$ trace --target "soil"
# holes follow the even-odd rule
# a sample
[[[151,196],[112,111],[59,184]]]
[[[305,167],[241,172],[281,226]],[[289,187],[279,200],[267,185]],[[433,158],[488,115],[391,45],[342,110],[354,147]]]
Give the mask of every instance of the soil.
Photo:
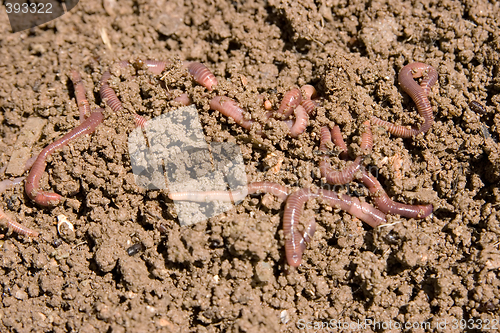
[[[277,0],[149,1],[82,0],[73,10],[58,19],[23,32],[12,33],[5,10],[0,10],[0,164],[7,167],[28,119],[35,118],[46,121],[40,135],[29,148],[33,156],[80,123],[70,72],[74,68],[81,73],[92,108],[105,105],[99,97],[99,79],[106,69],[112,72],[110,83],[125,106],[123,113],[115,114],[106,106],[104,123],[92,134],[78,139],[50,156],[41,185],[66,197],[61,205],[49,209],[38,206],[25,195],[23,183],[3,192],[0,207],[16,221],[41,233],[33,239],[4,231],[0,244],[0,332],[259,332],[338,331],[363,331],[370,332],[477,331],[500,328],[500,191],[498,185],[500,178],[500,3],[493,1],[415,1]],[[292,269],[285,263],[283,230],[280,225],[284,203],[270,195],[250,196],[231,210],[191,226],[180,226],[167,190],[146,190],[136,185],[127,148],[128,134],[134,129],[133,112],[151,119],[179,107],[172,98],[187,92],[198,109],[207,142],[233,142],[240,146],[250,181],[273,181],[292,188],[322,186],[318,153],[320,127],[340,125],[353,158],[359,149],[360,124],[372,115],[404,125],[418,125],[422,120],[409,96],[399,86],[396,75],[404,65],[417,61],[434,66],[440,75],[429,96],[436,120],[429,132],[410,139],[394,138],[382,128],[374,128],[374,150],[368,161],[391,198],[402,203],[433,203],[435,212],[423,221],[388,215],[388,225],[373,230],[351,215],[313,199],[306,204],[305,216],[315,215],[318,227],[298,269]],[[218,94],[234,98],[257,119],[264,114],[259,93],[277,108],[284,93],[303,84],[315,85],[321,102],[305,133],[291,139],[280,121],[270,122],[263,138],[254,135],[207,106],[211,96]],[[181,66],[182,61],[200,61],[214,72],[220,83],[213,93],[196,84]],[[158,85],[159,76],[120,67],[118,61],[139,59],[171,60],[162,78],[169,91]],[[346,189],[370,202],[366,189],[354,182]],[[485,105],[486,114],[475,113],[467,104],[475,100]],[[57,230],[58,216],[75,227]],[[331,158],[332,165],[342,168],[346,162]],[[369,319],[377,324],[356,328]],[[11,179],[16,175],[4,173],[3,179]]]

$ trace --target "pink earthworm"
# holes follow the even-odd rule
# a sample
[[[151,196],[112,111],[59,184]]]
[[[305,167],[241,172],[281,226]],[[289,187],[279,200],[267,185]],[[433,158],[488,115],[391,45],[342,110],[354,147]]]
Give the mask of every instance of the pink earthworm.
[[[72,80],[74,86],[77,103],[80,114],[80,122],[83,122],[88,115],[90,114],[91,110],[90,105],[86,97],[86,93],[84,85],[79,72],[75,70],[71,70]]]
[[[119,64],[121,68],[125,68],[129,66],[131,63],[127,60],[121,60],[123,61],[119,61]]]
[[[328,161],[324,157],[319,163],[321,175],[326,179],[326,182],[330,184],[341,185],[346,184],[352,181],[358,171],[362,169],[362,164],[363,157],[358,156],[355,160],[348,165],[344,170],[340,171],[336,171],[332,169]]]
[[[143,117],[137,114],[134,114],[134,120],[137,128],[138,127],[145,127],[147,120]]]
[[[295,108],[294,112],[295,116],[295,120],[293,124],[290,128],[290,135],[293,137],[297,137],[304,132],[308,124],[309,117],[308,114],[303,106],[299,105]]]
[[[295,88],[284,94],[282,101],[278,110],[277,109],[277,114],[281,116],[285,119],[291,115],[296,107],[302,102],[302,94],[300,90],[301,89]]]
[[[0,181],[0,194],[9,189],[21,183],[25,178],[26,177],[18,177],[12,180],[7,179],[2,181]]]
[[[187,95],[189,94],[184,93],[179,96],[173,99],[175,100],[172,101],[180,103],[183,105],[187,106],[193,103],[192,102],[191,98]]]
[[[118,112],[123,109],[122,103],[121,103],[113,89],[111,88],[107,82],[111,77],[110,71],[106,71],[102,76],[100,82],[101,86],[99,92],[102,100],[106,102],[106,103],[114,112]]]
[[[312,115],[315,110],[317,106],[317,103],[314,101],[310,99],[306,99],[302,101],[300,105],[305,109],[308,115]]]
[[[270,193],[285,201],[289,193],[286,187],[276,183],[268,182],[255,182],[247,185],[245,189],[233,191],[191,191],[171,193],[168,195],[170,199],[177,201],[186,201],[201,202],[220,201],[233,202],[243,200],[247,195],[257,193]]]
[[[306,225],[304,230],[302,233],[302,237],[299,242],[299,249],[302,254],[303,254],[306,249],[307,244],[310,243],[313,237],[316,230],[316,222],[314,218],[314,217],[309,220],[307,225]]]
[[[424,123],[418,128],[409,128],[405,126],[395,125],[389,122],[380,119],[376,117],[371,117],[371,121],[377,125],[386,127],[389,132],[396,136],[406,138],[428,131],[432,126],[434,119],[432,108],[427,96],[430,91],[430,87],[436,83],[438,76],[437,72],[432,66],[422,63],[416,62],[404,66],[399,73],[398,80],[402,88],[412,99],[415,103],[419,113],[424,119]],[[413,79],[423,77],[420,85]]]
[[[44,206],[49,206],[58,204],[62,197],[58,194],[51,192],[45,192],[39,188],[39,183],[46,166],[46,159],[57,149],[67,145],[70,141],[83,135],[92,133],[103,120],[102,109],[96,109],[84,122],[59,139],[44,148],[35,161],[26,180],[25,190],[28,196],[38,204]]]
[[[433,211],[433,204],[423,205],[409,205],[396,202],[390,199],[378,180],[372,175],[364,169],[361,180],[367,187],[373,198],[375,204],[382,212],[392,214],[398,214],[405,217],[422,219],[430,215]]]
[[[239,125],[248,130],[250,129],[254,121],[250,119],[245,119],[245,110],[240,107],[237,102],[227,97],[219,96],[215,96],[210,102],[210,108],[218,111],[224,115],[231,118]]]
[[[362,202],[357,198],[353,198],[347,195],[341,195],[331,191],[321,189],[317,190],[305,189],[301,189],[294,193],[289,195],[289,190],[285,187],[276,183],[266,182],[249,183],[246,191],[235,191],[231,192],[225,191],[185,192],[170,193],[169,198],[173,200],[202,202],[213,201],[217,200],[234,202],[243,199],[247,194],[258,193],[270,193],[277,196],[283,200],[287,199],[283,220],[283,226],[285,238],[285,249],[287,261],[291,266],[296,267],[300,265],[302,254],[305,249],[306,245],[312,238],[316,229],[316,224],[314,219],[310,220],[302,232],[298,230],[298,221],[303,212],[304,203],[311,198],[323,198],[330,206],[337,206],[358,218],[373,227],[376,227],[381,224],[386,222],[385,218],[385,214],[380,211],[366,202]]]
[[[362,169],[362,162],[364,158],[364,154],[363,156],[359,156],[342,171],[336,171],[332,169],[326,157],[323,157],[319,164],[321,175],[326,178],[326,182],[330,184],[342,185],[351,182],[354,178],[357,172]],[[373,145],[372,135],[370,129],[369,120],[364,123],[364,131],[362,135],[361,149],[366,153],[370,153]],[[321,137],[320,150],[326,150],[326,142],[331,140],[330,134],[327,128],[323,127],[321,130]],[[340,137],[341,135],[340,131],[339,129]]]
[[[7,227],[13,231],[19,234],[21,234],[30,237],[36,237],[40,234],[38,232],[20,224],[12,220],[4,211],[0,209],[0,219],[5,219],[7,222]]]
[[[300,88],[302,92],[302,96],[304,100],[309,100],[315,98],[317,94],[316,90],[314,87],[314,86],[306,84]]]
[[[332,140],[329,130],[326,126],[321,128],[320,139],[320,150],[322,153],[326,153],[328,151],[327,144],[329,141],[331,144]]]
[[[208,89],[206,90],[212,91],[214,87],[218,83],[213,73],[204,65],[198,62],[187,62],[186,65],[189,72],[196,82]]]
[[[301,189],[296,192],[290,194],[286,202],[283,218],[283,229],[285,241],[285,251],[288,264],[293,267],[298,267],[301,263],[304,246],[302,244],[305,240],[303,234],[298,231],[298,225],[299,219],[303,212],[305,202],[312,198],[323,198],[330,206],[337,206],[341,209],[346,211],[374,228],[386,222],[385,214],[369,204],[365,202],[360,202],[359,198],[353,198],[347,195],[341,195],[332,191],[321,189],[317,190],[305,189]]]
[[[135,61],[134,65],[135,67],[140,69],[147,68],[150,72],[154,74],[159,75],[163,72],[167,65],[171,64],[170,63],[169,61],[147,60],[140,60],[140,59]]]
[[[341,133],[340,128],[340,127],[336,125],[332,128],[331,133],[331,137],[333,140],[333,142],[341,151],[339,155],[339,158],[344,160],[348,159],[347,145],[346,145]]]
[[[365,156],[371,154],[373,146],[373,137],[370,124],[370,121],[365,121],[363,124],[363,131],[361,137],[361,142],[360,146],[363,156]]]

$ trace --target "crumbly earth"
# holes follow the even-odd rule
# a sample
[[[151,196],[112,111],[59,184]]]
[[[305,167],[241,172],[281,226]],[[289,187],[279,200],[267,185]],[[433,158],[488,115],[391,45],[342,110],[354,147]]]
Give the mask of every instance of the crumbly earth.
[[[379,323],[357,330],[367,332],[480,331],[479,325],[492,329],[500,327],[500,193],[498,185],[500,178],[500,3],[482,0],[452,1],[273,0],[149,1],[82,0],[71,12],[38,28],[12,34],[5,10],[0,10],[0,164],[6,167],[24,125],[30,116],[47,120],[30,153],[35,154],[80,123],[69,71],[73,68],[81,73],[92,108],[105,105],[98,96],[98,81],[105,70],[112,69],[111,84],[126,107],[122,114],[114,114],[106,107],[104,123],[93,134],[76,140],[50,157],[41,183],[44,189],[56,191],[67,199],[55,208],[40,208],[25,195],[23,184],[3,192],[0,206],[11,218],[42,233],[36,240],[10,233],[4,227],[0,244],[0,332],[257,332],[338,331],[336,322],[356,332],[355,324],[371,320]],[[274,181],[292,188],[321,186],[318,151],[320,127],[340,125],[353,158],[359,148],[360,124],[372,115],[404,125],[418,125],[421,121],[411,100],[399,87],[396,74],[405,65],[416,60],[435,66],[440,76],[429,97],[437,120],[429,131],[411,139],[394,138],[382,128],[374,128],[374,151],[367,162],[393,199],[405,203],[433,203],[434,215],[422,220],[388,216],[389,225],[374,230],[350,215],[314,199],[306,204],[305,216],[315,216],[318,227],[298,269],[290,269],[285,262],[281,220],[284,203],[270,195],[248,197],[234,209],[189,227],[180,227],[167,190],[144,190],[135,184],[127,148],[127,136],[134,128],[133,111],[150,119],[180,106],[171,100],[184,92],[190,95],[199,111],[207,142],[232,142],[240,145],[250,181]],[[322,102],[304,134],[293,140],[279,121],[266,126],[266,138],[258,138],[218,113],[209,110],[208,101],[216,93],[234,98],[257,119],[264,114],[258,93],[271,101],[276,109],[285,91],[304,84],[315,85]],[[185,60],[202,62],[215,73],[220,83],[213,94],[193,82],[180,63]],[[162,78],[168,91],[158,85],[159,76],[118,67],[117,61],[139,59],[172,60]],[[365,188],[353,182],[346,190],[370,201]],[[486,114],[473,113],[467,104],[474,99],[486,105]],[[75,228],[57,231],[57,215],[64,215]],[[346,164],[332,156],[332,165],[341,168]],[[131,254],[126,251],[134,244],[139,244]],[[416,328],[426,322],[431,328]]]

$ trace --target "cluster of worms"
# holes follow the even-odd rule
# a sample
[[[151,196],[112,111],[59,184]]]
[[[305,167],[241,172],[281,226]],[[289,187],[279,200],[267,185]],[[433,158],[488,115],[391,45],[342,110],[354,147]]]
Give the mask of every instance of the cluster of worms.
[[[271,193],[286,202],[283,217],[283,226],[285,241],[285,251],[288,264],[294,267],[301,265],[302,255],[317,229],[314,217],[301,226],[299,222],[306,201],[317,198],[332,206],[337,207],[351,214],[374,228],[386,223],[386,214],[396,214],[410,218],[425,218],[433,212],[433,205],[409,205],[392,201],[376,178],[364,166],[365,158],[371,154],[373,143],[371,125],[381,126],[397,137],[412,137],[430,129],[434,118],[428,97],[431,86],[437,82],[437,71],[432,67],[422,63],[412,63],[402,68],[398,76],[399,82],[405,92],[410,95],[424,121],[418,129],[395,125],[374,117],[362,124],[361,153],[341,171],[333,170],[329,162],[327,146],[333,144],[338,148],[340,159],[348,159],[347,148],[338,126],[321,128],[320,143],[319,149],[322,154],[319,167],[322,176],[328,184],[343,185],[355,180],[364,184],[371,195],[374,206],[355,197],[320,188],[303,188],[293,191],[280,184],[269,182],[255,182],[238,191],[182,192],[168,194],[171,200],[204,202],[218,200],[225,201],[240,201],[249,194],[260,193]],[[296,137],[303,133],[307,127],[309,118],[313,113],[318,104],[315,88],[310,85],[305,85],[300,88],[294,88],[284,94],[279,108],[273,112],[271,103],[263,99],[263,108],[267,111],[263,121],[259,122],[251,118],[245,110],[239,106],[238,102],[225,96],[215,95],[209,102],[210,108],[219,112],[247,130],[252,130],[258,135],[264,135],[262,130],[267,120],[273,118],[284,122],[288,128],[290,137]],[[80,74],[73,69],[71,75],[80,116],[80,124],[68,133],[43,149],[33,162],[25,183],[25,190],[28,197],[40,206],[55,206],[64,199],[59,194],[42,190],[40,186],[40,180],[45,170],[47,158],[56,150],[66,145],[71,141],[83,135],[92,133],[103,121],[103,108],[91,109]],[[214,74],[203,64],[196,62],[184,62],[183,65],[196,82],[211,92],[216,88],[218,83]],[[99,93],[101,98],[112,111],[117,112],[123,109],[122,103],[108,83],[111,75],[108,70],[101,76]],[[137,69],[146,70],[155,75],[161,75],[170,63],[156,60],[138,60],[133,63],[123,61],[119,63],[121,67],[133,66]],[[35,238],[39,233],[21,225],[6,216],[4,212],[0,211],[0,219],[5,218],[9,228],[15,232]],[[142,116],[134,114],[135,125],[143,127],[148,123]],[[188,106],[192,102],[186,93],[174,100]],[[422,78],[419,84],[415,78]],[[24,178],[13,182],[20,183]]]

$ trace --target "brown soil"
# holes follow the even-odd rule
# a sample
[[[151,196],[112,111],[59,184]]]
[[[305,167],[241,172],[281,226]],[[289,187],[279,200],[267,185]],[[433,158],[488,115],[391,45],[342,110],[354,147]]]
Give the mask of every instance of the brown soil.
[[[7,166],[21,131],[29,116],[48,120],[32,149],[33,155],[80,123],[69,73],[72,67],[81,72],[92,107],[104,106],[98,95],[98,80],[110,66],[114,77],[109,81],[125,105],[124,114],[116,115],[107,107],[104,122],[94,134],[80,139],[52,155],[42,180],[43,189],[52,189],[68,199],[60,206],[44,210],[28,199],[21,184],[4,192],[0,207],[19,222],[42,233],[36,240],[5,232],[0,244],[0,332],[296,332],[337,320],[344,325],[372,319],[380,323],[361,331],[398,332],[398,324],[428,322],[436,331],[459,331],[461,319],[470,331],[479,324],[500,327],[500,251],[499,246],[500,116],[500,3],[481,1],[366,1],[356,0],[154,1],[83,0],[71,12],[43,26],[11,34],[6,12],[0,10],[0,48],[1,164]],[[339,124],[354,157],[359,146],[359,125],[371,115],[413,126],[421,121],[410,98],[399,87],[396,74],[407,62],[422,61],[435,67],[440,76],[429,97],[437,120],[430,131],[411,140],[392,137],[382,128],[374,129],[374,150],[369,163],[377,167],[379,178],[392,198],[403,203],[433,203],[435,213],[425,221],[389,216],[390,225],[373,230],[357,219],[315,200],[306,204],[306,214],[315,214],[319,229],[304,254],[303,265],[294,271],[285,264],[281,219],[284,204],[271,196],[249,197],[234,209],[191,227],[180,227],[166,191],[144,190],[135,185],[127,149],[127,136],[134,127],[130,116],[134,111],[150,119],[177,107],[172,98],[186,91],[198,107],[208,142],[234,142],[240,144],[251,181],[271,180],[291,187],[316,187],[321,184],[317,152],[320,126]],[[264,139],[252,138],[248,132],[209,108],[206,90],[195,84],[179,65],[182,60],[201,61],[220,79],[217,93],[235,98],[257,118],[263,112],[256,97],[260,92],[277,106],[284,92],[307,83],[315,85],[323,102],[304,135],[290,140],[279,121],[271,124]],[[120,70],[117,60],[174,59],[164,79],[171,92],[166,93],[151,75]],[[75,232],[57,233],[57,216],[63,214],[75,226]],[[486,105],[486,114],[473,113],[467,104],[474,99]],[[369,201],[366,191],[353,183],[352,188]],[[129,255],[126,250],[138,243],[135,254]],[[344,162],[332,159],[332,164],[342,168]],[[281,170],[270,169],[282,160]]]

